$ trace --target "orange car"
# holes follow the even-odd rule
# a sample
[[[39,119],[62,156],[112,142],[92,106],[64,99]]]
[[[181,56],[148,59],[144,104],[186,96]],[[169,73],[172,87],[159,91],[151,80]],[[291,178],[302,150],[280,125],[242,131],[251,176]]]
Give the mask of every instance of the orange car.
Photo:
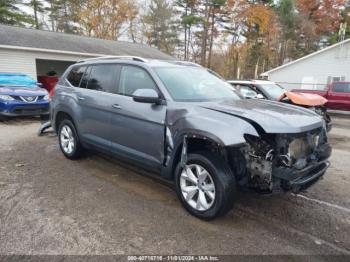
[[[254,98],[263,99],[273,100],[296,105],[304,107],[313,110],[324,118],[327,130],[329,131],[331,128],[331,121],[330,117],[327,112],[325,105],[327,103],[327,99],[321,96],[316,94],[296,93],[288,91],[279,85],[275,83],[270,81],[260,80],[229,80],[228,82],[245,98],[250,99]]]

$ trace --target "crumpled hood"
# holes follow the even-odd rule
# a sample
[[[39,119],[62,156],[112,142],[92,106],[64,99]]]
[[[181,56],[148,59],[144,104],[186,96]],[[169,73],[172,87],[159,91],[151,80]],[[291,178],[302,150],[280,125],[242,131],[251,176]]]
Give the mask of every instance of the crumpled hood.
[[[317,94],[297,93],[286,91],[279,99],[279,101],[281,101],[286,97],[288,97],[294,104],[308,106],[322,106],[328,102],[329,101],[325,98]]]
[[[48,94],[49,93],[45,89],[38,87],[30,87],[12,86],[0,86],[0,94],[2,95],[21,96],[43,96]]]
[[[249,122],[259,125],[267,133],[301,133],[321,127],[323,124],[321,117],[312,111],[304,108],[290,105],[279,102],[264,100],[251,99],[247,100],[235,100],[216,102],[200,103],[199,105],[204,108],[231,115],[241,118]]]

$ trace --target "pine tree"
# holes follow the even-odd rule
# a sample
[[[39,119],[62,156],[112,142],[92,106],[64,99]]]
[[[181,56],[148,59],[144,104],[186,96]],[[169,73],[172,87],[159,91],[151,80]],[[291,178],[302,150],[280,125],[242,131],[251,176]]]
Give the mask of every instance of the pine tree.
[[[25,23],[31,23],[32,21],[33,20],[18,7],[19,4],[23,4],[23,2],[18,0],[0,0],[0,23],[4,24],[13,25],[17,25],[24,26]]]
[[[36,29],[40,29],[42,27],[42,23],[39,20],[39,14],[43,14],[44,12],[44,6],[42,1],[38,0],[31,0],[27,5],[33,9],[34,17],[34,25]]]
[[[296,23],[297,25],[295,8],[293,0],[281,0],[277,6],[277,10],[279,17],[280,22],[283,29],[281,33],[281,46],[279,63],[284,63],[285,59],[293,56],[292,52],[295,47],[296,43],[295,38],[296,40]]]
[[[143,20],[148,27],[148,29],[145,34],[148,39],[149,44],[152,45],[169,54],[173,54],[178,41],[176,29],[176,23],[174,15],[174,10],[170,2],[166,0],[152,0],[149,6],[149,10],[143,18]]]

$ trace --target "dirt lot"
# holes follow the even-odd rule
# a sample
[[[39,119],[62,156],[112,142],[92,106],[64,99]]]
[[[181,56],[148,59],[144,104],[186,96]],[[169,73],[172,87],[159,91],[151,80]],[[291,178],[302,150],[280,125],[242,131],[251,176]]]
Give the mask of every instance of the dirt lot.
[[[40,122],[34,119],[18,119],[0,123],[0,254],[150,254],[213,254],[217,255],[224,254],[350,254],[350,117],[341,116],[334,119],[335,126],[331,133],[330,139],[333,146],[332,165],[324,179],[301,195],[286,194],[269,196],[245,192],[240,192],[234,210],[224,217],[211,222],[203,222],[189,215],[181,206],[172,188],[142,175],[136,169],[100,155],[90,154],[85,158],[78,161],[70,161],[64,158],[59,149],[56,137],[52,132],[40,138],[35,134]]]

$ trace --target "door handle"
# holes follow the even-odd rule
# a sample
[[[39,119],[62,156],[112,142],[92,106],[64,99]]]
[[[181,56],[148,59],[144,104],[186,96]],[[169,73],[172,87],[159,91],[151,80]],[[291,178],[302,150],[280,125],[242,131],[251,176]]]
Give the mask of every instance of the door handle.
[[[79,99],[77,100],[83,101],[81,100],[85,100],[85,98],[80,96],[76,97]]]
[[[111,106],[115,109],[121,109],[121,106],[117,104],[115,104]]]

